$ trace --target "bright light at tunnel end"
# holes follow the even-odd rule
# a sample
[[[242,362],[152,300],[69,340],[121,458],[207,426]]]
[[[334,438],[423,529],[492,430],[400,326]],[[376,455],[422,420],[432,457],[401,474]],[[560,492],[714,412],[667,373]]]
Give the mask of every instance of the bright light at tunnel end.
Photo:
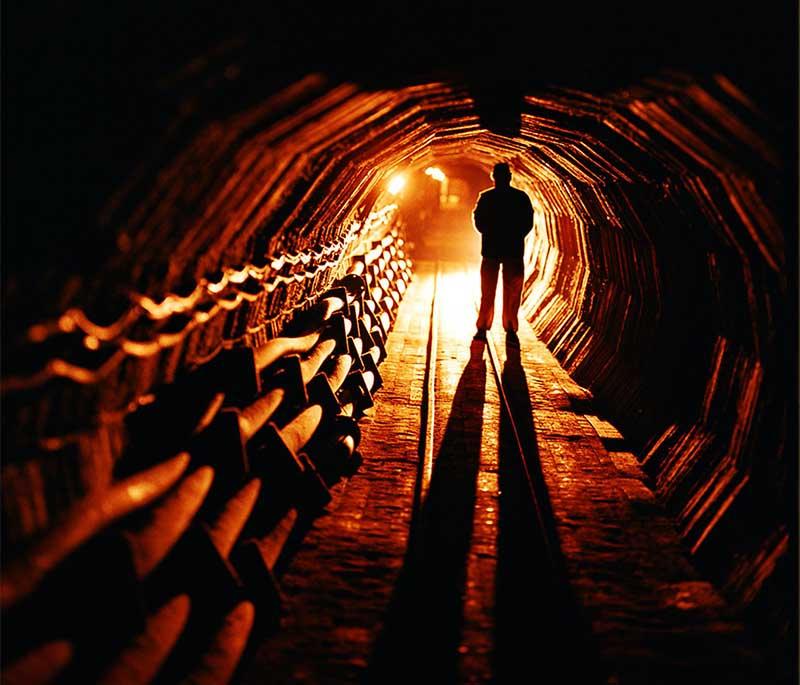
[[[425,169],[425,174],[440,182],[444,182],[446,180],[446,176],[440,168],[436,167],[429,167]]]
[[[393,195],[397,195],[402,191],[406,184],[406,179],[405,175],[401,174],[394,174],[389,181],[387,188],[389,193]]]

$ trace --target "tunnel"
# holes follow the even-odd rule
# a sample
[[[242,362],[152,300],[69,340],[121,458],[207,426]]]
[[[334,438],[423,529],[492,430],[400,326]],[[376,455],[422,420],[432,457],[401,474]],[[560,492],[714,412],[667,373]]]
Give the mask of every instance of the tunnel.
[[[660,17],[649,48],[603,14],[574,26],[572,54],[533,58],[514,19],[461,8],[429,9],[423,36],[410,30],[422,18],[385,8],[364,13],[330,8],[316,17],[245,5],[246,9],[69,9],[52,2],[44,29],[35,13],[14,15],[7,128],[7,228],[3,232],[2,663],[4,683],[406,682],[793,683],[797,676],[796,66],[784,58],[796,44],[785,15],[750,12],[732,19],[681,7]],[[478,195],[492,185],[493,164],[505,161],[534,209],[525,243],[519,347],[505,345],[498,319],[485,345],[471,341],[480,297],[480,238],[472,222]],[[499,57],[478,50],[476,67],[467,27],[506,33],[520,44]],[[763,29],[750,45],[762,50],[763,62],[730,61],[727,41]],[[572,20],[567,9],[532,10],[523,19],[546,28]],[[534,42],[555,54],[564,36],[538,34]],[[625,48],[598,54],[595,32]],[[676,35],[684,39],[681,59],[667,58]],[[420,61],[441,54],[447,69],[434,69]],[[646,22],[639,10],[623,10],[631,21]],[[721,31],[707,40],[710,16]]]

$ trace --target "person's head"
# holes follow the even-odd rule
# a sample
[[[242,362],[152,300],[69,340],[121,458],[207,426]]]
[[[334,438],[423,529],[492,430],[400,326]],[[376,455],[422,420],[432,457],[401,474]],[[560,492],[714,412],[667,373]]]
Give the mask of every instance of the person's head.
[[[511,179],[511,173],[509,165],[503,162],[501,162],[494,165],[492,177],[496,187],[509,186]]]

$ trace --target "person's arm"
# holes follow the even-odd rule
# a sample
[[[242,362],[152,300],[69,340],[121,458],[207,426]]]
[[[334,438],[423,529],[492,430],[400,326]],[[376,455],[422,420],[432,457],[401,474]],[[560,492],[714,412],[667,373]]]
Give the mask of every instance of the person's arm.
[[[522,227],[523,225],[523,236],[526,236],[530,232],[533,227],[534,215],[532,204],[528,194],[523,192],[524,200],[524,209]]]
[[[480,196],[473,211],[473,222],[476,230],[482,234],[486,228],[486,205],[484,196]]]

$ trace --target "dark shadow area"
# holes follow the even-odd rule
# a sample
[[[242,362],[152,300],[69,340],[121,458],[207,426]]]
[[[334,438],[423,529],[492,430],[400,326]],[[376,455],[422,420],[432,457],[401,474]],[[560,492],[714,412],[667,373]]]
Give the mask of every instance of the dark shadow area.
[[[409,682],[453,683],[458,681],[457,661],[463,616],[462,604],[466,577],[467,558],[471,542],[482,436],[482,421],[486,372],[481,345],[474,345],[470,360],[464,370],[457,386],[443,440],[435,462],[428,495],[412,527],[405,563],[393,595],[382,632],[379,637],[364,681],[370,683]]]
[[[568,584],[546,489],[542,478],[533,415],[525,372],[521,364],[519,349],[509,346],[501,377],[517,433],[505,409],[501,413],[499,436],[499,514],[494,666],[495,683],[517,683],[521,672],[535,672],[542,682],[587,683],[602,682],[598,659],[589,640],[588,624],[581,615]],[[530,475],[530,482],[523,468],[523,457]],[[537,498],[531,496],[531,482]]]
[[[324,3],[310,12],[303,4],[248,2],[231,5],[207,0],[124,3],[67,3],[51,1],[5,4],[5,42],[6,126],[7,193],[4,271],[36,270],[67,254],[65,261],[89,268],[115,254],[117,235],[98,219],[110,194],[141,164],[166,145],[177,154],[194,131],[256,103],[309,72],[322,71],[336,81],[355,81],[369,88],[386,88],[443,79],[465,84],[475,98],[482,123],[503,134],[519,129],[521,95],[555,84],[594,89],[613,89],[667,67],[703,73],[726,72],[753,95],[794,141],[796,125],[797,3],[747,4],[676,2],[661,5],[631,2],[575,8],[567,4],[445,3],[411,9],[406,3],[375,3],[363,8],[357,3]],[[180,121],[182,134],[176,141],[167,134]]]

